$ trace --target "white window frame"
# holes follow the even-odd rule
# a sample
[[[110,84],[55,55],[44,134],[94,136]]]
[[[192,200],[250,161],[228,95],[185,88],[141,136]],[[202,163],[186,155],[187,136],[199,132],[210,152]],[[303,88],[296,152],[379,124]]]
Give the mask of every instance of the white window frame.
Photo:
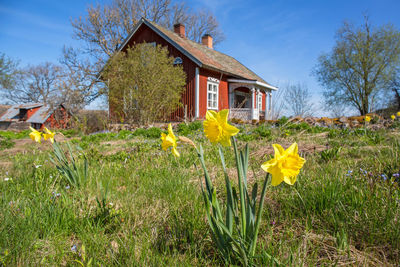
[[[257,99],[257,106],[260,112],[261,110],[262,112],[262,92],[258,92]]]
[[[217,82],[207,81],[207,109],[218,110],[219,104],[219,83]],[[212,95],[216,95],[216,106],[212,105],[211,106],[209,105],[210,101],[209,96],[210,92]],[[210,86],[211,85],[213,89],[214,88],[216,87],[216,92],[212,90],[212,91],[209,90]],[[211,101],[213,101],[212,99]]]

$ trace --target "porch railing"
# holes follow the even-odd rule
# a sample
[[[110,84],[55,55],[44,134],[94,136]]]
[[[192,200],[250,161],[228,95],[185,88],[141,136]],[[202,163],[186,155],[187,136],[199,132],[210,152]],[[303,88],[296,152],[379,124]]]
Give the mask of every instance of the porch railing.
[[[251,108],[231,108],[229,114],[229,119],[235,118],[238,119],[246,121],[252,119],[251,115]]]

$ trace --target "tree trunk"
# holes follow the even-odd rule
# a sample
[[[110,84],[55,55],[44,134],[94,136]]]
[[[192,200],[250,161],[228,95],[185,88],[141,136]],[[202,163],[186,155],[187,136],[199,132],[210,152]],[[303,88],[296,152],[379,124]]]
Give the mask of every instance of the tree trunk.
[[[395,94],[395,98],[397,106],[397,109],[400,110],[400,90],[394,89],[393,90]]]

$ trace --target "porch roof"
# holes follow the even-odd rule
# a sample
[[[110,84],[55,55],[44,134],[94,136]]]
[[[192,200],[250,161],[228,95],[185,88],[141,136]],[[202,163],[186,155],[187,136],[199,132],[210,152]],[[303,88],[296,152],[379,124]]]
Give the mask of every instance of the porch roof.
[[[257,85],[257,86],[273,90],[278,90],[278,88],[273,86],[266,83],[261,82],[256,80],[252,80],[234,79],[228,79],[227,81],[231,83],[247,84],[252,85]]]

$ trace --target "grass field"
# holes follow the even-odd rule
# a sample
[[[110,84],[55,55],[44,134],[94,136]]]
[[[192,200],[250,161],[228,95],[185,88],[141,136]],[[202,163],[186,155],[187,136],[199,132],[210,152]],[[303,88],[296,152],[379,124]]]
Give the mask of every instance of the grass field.
[[[13,136],[6,132],[1,133],[11,145],[0,147],[0,266],[201,266],[219,266],[224,264],[210,236],[200,186],[204,179],[196,153],[190,146],[179,145],[180,158],[176,158],[160,149],[160,128],[83,136],[73,131],[66,133],[61,142],[67,140],[81,147],[79,159],[86,155],[89,165],[87,178],[80,187],[75,187],[66,182],[48,158],[52,148],[50,143],[37,144],[23,136]],[[254,263],[258,267],[272,264],[267,254],[271,255],[283,266],[392,266],[398,266],[400,259],[400,127],[375,131],[360,129],[332,129],[298,124],[284,123],[280,126],[240,126],[241,131],[237,137],[240,148],[249,142],[250,152],[249,184],[263,181],[265,174],[259,166],[273,156],[272,144],[277,143],[286,148],[293,142],[298,142],[300,154],[307,160],[294,186],[283,184],[268,188]],[[220,199],[225,197],[224,179],[217,147],[210,144],[203,134],[201,122],[177,126],[174,132],[188,137],[204,147],[207,166]],[[225,159],[233,185],[237,182],[234,156],[231,148],[225,148]]]

